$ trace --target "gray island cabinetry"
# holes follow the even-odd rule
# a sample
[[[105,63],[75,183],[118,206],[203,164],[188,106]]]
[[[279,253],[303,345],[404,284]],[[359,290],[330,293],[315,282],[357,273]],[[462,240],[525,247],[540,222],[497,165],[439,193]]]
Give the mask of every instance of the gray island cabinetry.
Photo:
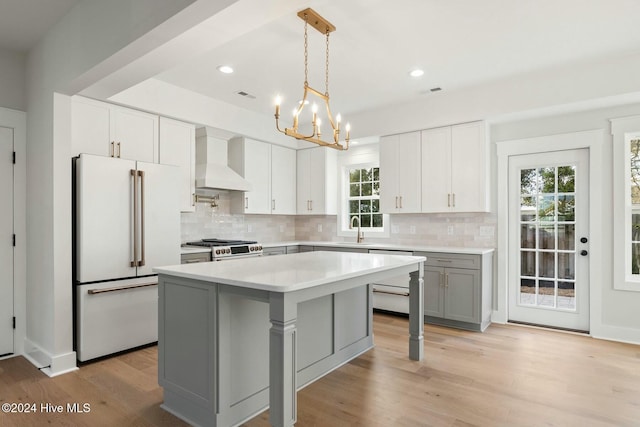
[[[423,358],[422,290],[424,257],[332,252],[304,252],[281,257],[259,257],[207,263],[185,264],[154,269],[159,275],[159,311],[158,366],[159,382],[164,390],[163,408],[195,426],[236,426],[270,407],[270,423],[275,426],[293,426],[296,421],[296,394],[298,389],[319,378],[373,347],[371,282],[401,274],[410,275],[411,297],[408,356],[415,361]]]

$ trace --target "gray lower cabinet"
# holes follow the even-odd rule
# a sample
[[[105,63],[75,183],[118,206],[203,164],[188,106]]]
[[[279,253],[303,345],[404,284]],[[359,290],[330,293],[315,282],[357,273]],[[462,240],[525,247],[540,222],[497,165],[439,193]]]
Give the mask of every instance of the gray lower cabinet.
[[[491,310],[492,275],[492,253],[477,255],[456,254],[428,252],[417,252],[413,255],[426,256],[424,279],[424,306],[425,322],[430,323],[479,331],[483,331],[490,324]]]

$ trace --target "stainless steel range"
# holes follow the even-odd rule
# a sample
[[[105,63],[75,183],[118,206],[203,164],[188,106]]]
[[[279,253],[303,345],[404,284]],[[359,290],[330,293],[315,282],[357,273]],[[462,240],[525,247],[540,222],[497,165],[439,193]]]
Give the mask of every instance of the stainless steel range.
[[[255,241],[230,240],[218,239],[201,239],[203,240],[192,242],[187,242],[186,245],[191,246],[210,247],[212,252],[212,260],[217,261],[247,257],[262,256],[263,252],[262,245]]]

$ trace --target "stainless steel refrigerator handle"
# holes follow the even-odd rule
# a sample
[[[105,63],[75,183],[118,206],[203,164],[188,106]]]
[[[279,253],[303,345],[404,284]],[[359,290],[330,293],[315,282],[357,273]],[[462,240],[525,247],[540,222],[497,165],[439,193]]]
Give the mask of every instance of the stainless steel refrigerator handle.
[[[131,289],[147,287],[153,286],[157,286],[157,283],[147,283],[143,284],[139,284],[126,286],[122,286],[102,289],[92,289],[88,290],[88,295],[92,295],[104,293],[114,292]]]
[[[146,261],[145,258],[145,201],[145,172],[139,169],[138,174],[140,177],[140,185],[141,189],[140,198],[140,219],[141,229],[140,233],[141,257],[138,266],[144,266]]]
[[[138,251],[138,223],[137,218],[138,196],[137,175],[137,171],[131,168],[130,173],[133,178],[133,210],[132,208],[133,216],[133,261],[131,261],[131,267],[137,267]]]

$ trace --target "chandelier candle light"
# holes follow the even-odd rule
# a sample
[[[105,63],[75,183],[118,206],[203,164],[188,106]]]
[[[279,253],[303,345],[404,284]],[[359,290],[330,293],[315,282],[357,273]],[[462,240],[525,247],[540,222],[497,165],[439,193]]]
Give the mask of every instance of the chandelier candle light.
[[[300,11],[297,15],[305,21],[304,34],[304,64],[305,68],[304,93],[303,97],[298,106],[293,112],[293,124],[291,128],[286,128],[282,130],[279,125],[281,97],[277,95],[275,103],[276,105],[275,114],[276,126],[277,130],[288,136],[340,150],[346,150],[349,148],[350,132],[350,125],[347,123],[345,127],[346,133],[344,143],[340,143],[340,133],[341,117],[339,113],[334,120],[329,105],[329,34],[337,29],[330,23],[310,8]],[[324,94],[310,87],[308,83],[308,41],[307,30],[308,24],[326,36],[325,88]],[[312,107],[312,121],[311,123],[312,131],[310,135],[306,135],[299,133],[298,128],[300,114],[304,108],[309,102],[307,99],[309,93],[315,95],[324,101],[326,108],[329,124],[332,129],[332,142],[322,140],[321,126],[322,122],[318,115],[318,106],[314,103]]]

